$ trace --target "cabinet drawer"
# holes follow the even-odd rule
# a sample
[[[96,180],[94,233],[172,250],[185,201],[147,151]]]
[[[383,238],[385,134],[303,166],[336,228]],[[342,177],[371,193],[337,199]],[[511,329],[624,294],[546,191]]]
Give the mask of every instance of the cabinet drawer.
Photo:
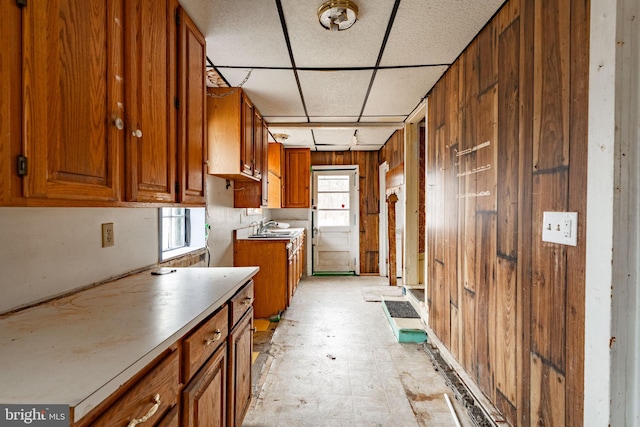
[[[253,281],[251,281],[237,292],[235,296],[230,300],[231,311],[231,315],[230,324],[233,327],[252,306],[254,297],[254,286]]]
[[[135,419],[140,423],[143,418],[148,415],[145,425],[154,425],[173,407],[177,404],[179,384],[179,362],[178,351],[173,351],[153,368],[132,387],[126,392],[95,421],[91,426],[125,426]]]
[[[227,304],[225,306],[193,330],[191,334],[183,340],[183,383],[187,383],[190,379],[223,342],[224,343],[228,335],[228,328],[229,310]]]

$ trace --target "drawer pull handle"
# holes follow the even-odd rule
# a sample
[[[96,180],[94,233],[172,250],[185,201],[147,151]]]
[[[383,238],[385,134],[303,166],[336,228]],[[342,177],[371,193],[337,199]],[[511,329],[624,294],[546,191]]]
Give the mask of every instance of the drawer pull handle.
[[[160,395],[156,394],[153,399],[155,403],[154,404],[149,410],[146,415],[140,418],[131,420],[128,425],[127,427],[133,427],[137,426],[137,425],[145,422],[156,413],[158,409],[161,404]]]
[[[242,299],[242,304],[246,306],[251,305],[253,301],[253,299],[249,297]]]
[[[218,329],[217,329],[212,337],[206,340],[205,341],[205,345],[207,345],[207,346],[221,339],[222,335],[221,331]]]

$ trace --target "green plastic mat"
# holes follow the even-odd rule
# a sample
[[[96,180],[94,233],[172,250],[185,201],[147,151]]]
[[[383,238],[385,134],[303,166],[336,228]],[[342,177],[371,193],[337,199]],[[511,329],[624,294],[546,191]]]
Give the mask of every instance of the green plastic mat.
[[[327,271],[325,272],[315,272],[314,271],[313,276],[355,276],[355,272],[335,272]]]

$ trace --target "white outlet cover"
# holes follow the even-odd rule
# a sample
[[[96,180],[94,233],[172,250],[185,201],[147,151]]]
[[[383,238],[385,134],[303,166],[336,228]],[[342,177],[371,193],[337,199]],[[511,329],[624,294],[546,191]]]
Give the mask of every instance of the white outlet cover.
[[[577,228],[578,216],[577,212],[543,212],[542,231],[542,240],[547,242],[573,246],[577,246]]]

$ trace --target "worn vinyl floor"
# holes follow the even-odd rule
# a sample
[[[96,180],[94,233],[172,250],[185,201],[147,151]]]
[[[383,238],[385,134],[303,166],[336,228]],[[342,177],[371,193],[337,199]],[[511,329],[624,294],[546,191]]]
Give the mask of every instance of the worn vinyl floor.
[[[385,279],[377,277],[310,277],[301,282],[291,304],[275,330],[250,409],[243,423],[244,427],[289,426],[455,426],[443,395],[447,392],[454,405],[462,426],[468,427],[472,425],[465,412],[432,364],[420,345],[397,343],[379,302],[366,302],[367,289],[387,284]]]

